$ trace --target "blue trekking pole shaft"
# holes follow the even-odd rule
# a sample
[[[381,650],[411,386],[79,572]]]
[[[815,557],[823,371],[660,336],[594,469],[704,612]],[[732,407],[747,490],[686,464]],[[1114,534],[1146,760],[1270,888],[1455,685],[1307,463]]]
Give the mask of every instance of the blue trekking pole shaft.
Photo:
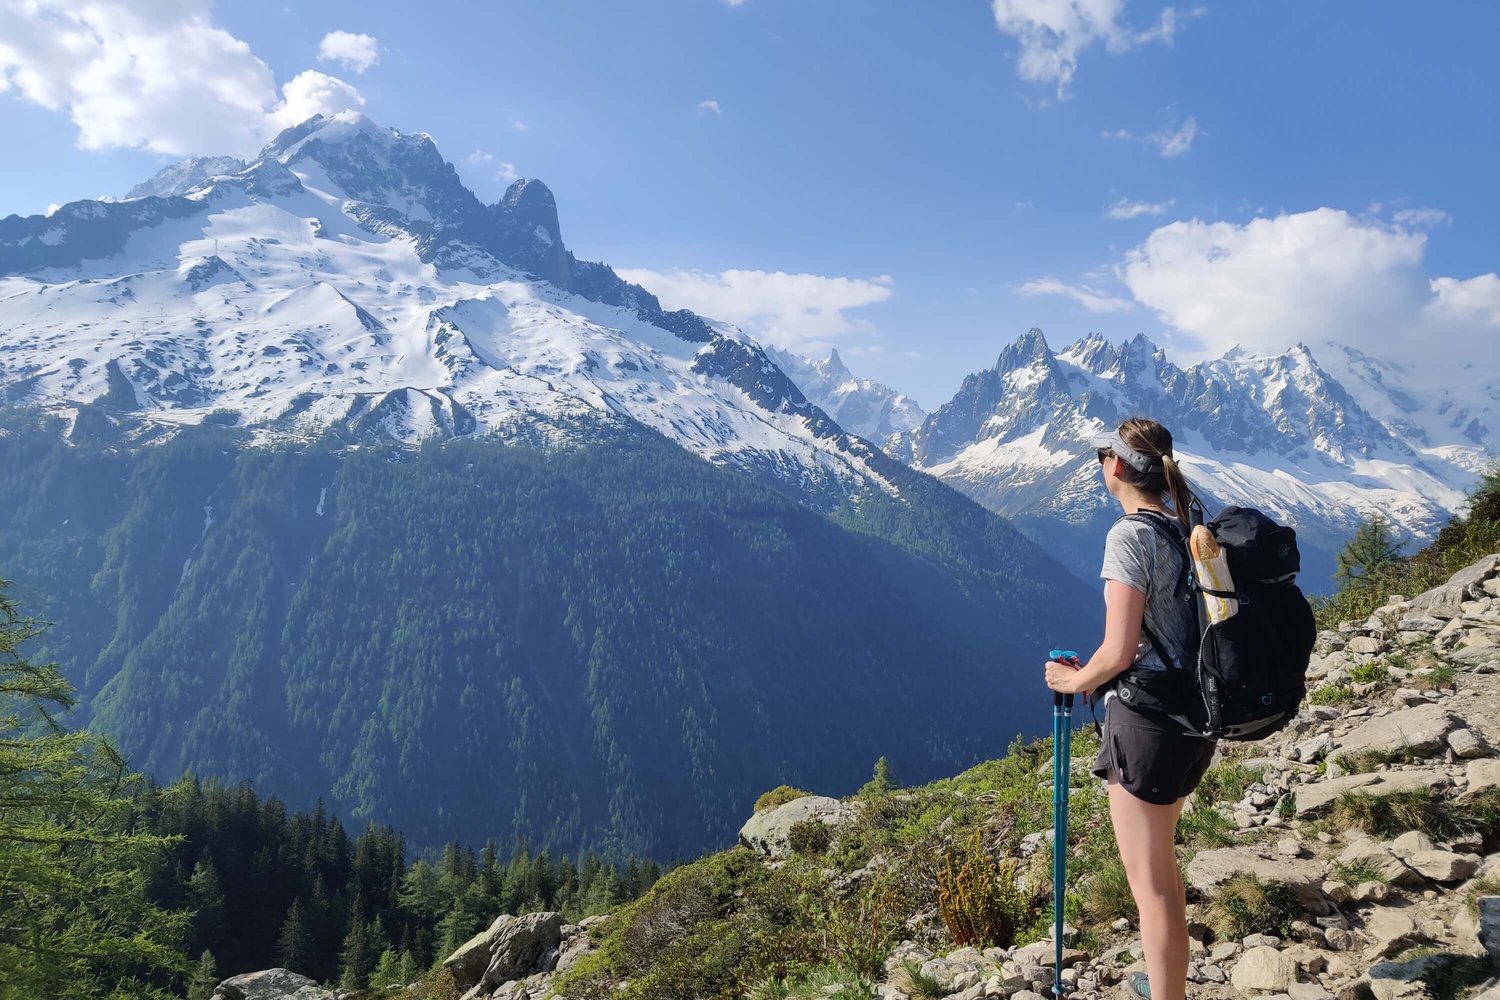
[[[1054,828],[1053,847],[1054,875],[1054,923],[1053,928],[1055,955],[1053,993],[1058,997],[1062,996],[1063,936],[1066,877],[1068,788],[1071,766],[1071,718],[1074,695],[1054,691]],[[1077,654],[1072,651],[1052,650],[1049,658],[1077,666]]]

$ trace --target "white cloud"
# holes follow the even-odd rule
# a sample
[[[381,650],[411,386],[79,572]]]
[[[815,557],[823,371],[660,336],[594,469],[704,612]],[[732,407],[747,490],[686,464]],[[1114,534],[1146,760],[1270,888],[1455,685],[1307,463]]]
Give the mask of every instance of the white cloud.
[[[1190,149],[1197,134],[1198,128],[1195,118],[1191,115],[1176,129],[1159,130],[1148,137],[1147,141],[1158,149],[1163,157],[1173,157],[1184,154]]]
[[[124,146],[173,155],[195,153],[251,155],[298,109],[316,105],[315,110],[343,110],[327,106],[336,96],[343,107],[358,106],[357,91],[330,76],[301,74],[288,83],[286,95],[279,96],[271,69],[242,41],[212,23],[209,0],[165,0],[151,4],[117,0],[97,0],[85,5],[52,0],[25,0],[0,4],[0,92],[13,90],[20,98],[54,111],[66,112],[79,130],[78,145],[91,151]]]
[[[298,124],[316,114],[332,115],[345,110],[356,110],[364,106],[365,102],[357,89],[343,81],[314,70],[305,70],[286,83],[283,88],[284,99],[273,110],[273,117],[281,128]]]
[[[465,162],[478,167],[488,167],[493,164],[496,168],[494,176],[495,180],[508,185],[520,177],[514,163],[503,161],[497,161],[494,154],[477,149],[465,156]]]
[[[1128,312],[1135,307],[1130,300],[1109,295],[1086,286],[1073,286],[1051,278],[1029,280],[1018,288],[1018,293],[1026,297],[1059,296],[1071,299],[1088,311],[1098,313]]]
[[[318,60],[326,62],[337,62],[361,75],[379,62],[379,48],[377,40],[368,34],[356,34],[340,30],[326,34],[319,45]]]
[[[710,113],[716,115],[721,115],[722,111],[718,100],[703,100],[696,105],[696,110],[701,114]]]
[[[1397,210],[1392,217],[1396,223],[1417,228],[1429,229],[1452,222],[1448,213],[1442,210],[1431,208],[1418,208]]]
[[[496,174],[496,179],[508,185],[518,179],[519,175],[514,164],[506,161],[499,161],[498,168]]]
[[[728,7],[739,7],[744,5],[748,0],[722,0]]]
[[[1343,342],[1391,359],[1432,359],[1451,351],[1471,357],[1493,356],[1500,348],[1500,277],[1490,273],[1467,279],[1427,276],[1423,260],[1427,236],[1419,231],[1330,208],[1256,219],[1244,224],[1193,220],[1160,227],[1126,255],[1116,272],[1138,301],[1156,311],[1163,322],[1185,335],[1179,347],[1211,357],[1237,344],[1251,350],[1280,351],[1295,342]]]
[[[1136,141],[1154,148],[1164,157],[1175,157],[1189,151],[1198,133],[1198,127],[1195,117],[1190,115],[1178,126],[1163,128],[1146,135],[1138,135],[1127,129],[1104,130],[1100,133],[1102,138],[1114,140]]]
[[[528,123],[520,119],[512,121],[511,127],[515,130],[521,132],[528,131],[530,127]]]
[[[481,165],[494,161],[493,154],[476,149],[465,158],[466,162],[476,165]]]
[[[733,323],[757,339],[773,345],[806,353],[826,350],[834,340],[874,330],[866,320],[846,315],[848,311],[886,301],[892,294],[892,278],[882,275],[866,279],[734,269],[718,273],[678,270],[663,272],[646,269],[615,269],[622,277],[656,294],[666,309],[686,308],[710,318]]]
[[[47,208],[45,214],[49,217],[54,214],[62,206],[58,203],[50,203]]]
[[[1116,220],[1128,220],[1147,215],[1155,216],[1163,214],[1172,204],[1172,200],[1162,203],[1151,203],[1140,201],[1131,201],[1125,198],[1121,198],[1112,205],[1105,214],[1108,218]]]
[[[1058,98],[1065,99],[1082,51],[1101,41],[1110,53],[1118,53],[1155,41],[1171,44],[1183,16],[1192,17],[1204,13],[1199,7],[1181,16],[1173,7],[1165,7],[1155,25],[1143,31],[1133,30],[1122,22],[1125,0],[991,0],[994,19],[1000,31],[1017,39],[1021,46],[1016,70],[1023,79],[1033,82],[1055,84]]]

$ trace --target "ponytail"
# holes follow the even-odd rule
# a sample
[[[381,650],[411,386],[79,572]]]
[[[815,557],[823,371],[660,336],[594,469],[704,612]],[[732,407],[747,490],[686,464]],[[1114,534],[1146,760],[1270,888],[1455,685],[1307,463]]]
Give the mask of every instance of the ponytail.
[[[1171,455],[1162,455],[1163,471],[1175,514],[1184,533],[1191,533],[1192,529],[1190,508],[1191,500],[1191,493],[1186,480],[1179,466]]]
[[[1145,457],[1158,461],[1161,467],[1142,472],[1122,462],[1122,479],[1148,493],[1170,500],[1175,515],[1185,533],[1192,532],[1191,507],[1193,495],[1186,478],[1172,454],[1173,444],[1171,433],[1160,422],[1144,417],[1131,417],[1120,425],[1117,432],[1121,441]]]

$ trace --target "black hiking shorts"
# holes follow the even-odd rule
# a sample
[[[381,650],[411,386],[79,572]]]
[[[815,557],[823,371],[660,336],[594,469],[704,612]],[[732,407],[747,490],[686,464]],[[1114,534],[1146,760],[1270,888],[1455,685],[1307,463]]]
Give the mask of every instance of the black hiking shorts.
[[[1197,788],[1214,755],[1217,741],[1190,734],[1174,721],[1125,706],[1117,696],[1107,700],[1100,750],[1090,771],[1097,777],[1116,780],[1135,797],[1154,804],[1171,805]]]

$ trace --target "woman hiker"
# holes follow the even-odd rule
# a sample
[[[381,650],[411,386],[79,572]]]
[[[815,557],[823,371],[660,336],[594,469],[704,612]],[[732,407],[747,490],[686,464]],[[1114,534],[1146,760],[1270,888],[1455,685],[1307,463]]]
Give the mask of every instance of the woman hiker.
[[[1156,1000],[1184,1000],[1189,953],[1184,886],[1174,848],[1175,827],[1186,798],[1198,785],[1214,754],[1215,741],[1194,735],[1169,716],[1125,703],[1110,683],[1132,665],[1140,672],[1182,669],[1195,661],[1196,620],[1185,592],[1184,551],[1160,529],[1188,537],[1190,489],[1172,454],[1172,435],[1157,421],[1132,417],[1111,434],[1094,439],[1105,486],[1127,515],[1145,513],[1116,521],[1106,537],[1101,575],[1105,582],[1106,623],[1103,643],[1093,656],[1077,667],[1049,660],[1045,668],[1046,685],[1061,694],[1103,691],[1105,712],[1099,752],[1091,772],[1107,781],[1111,820],[1136,905],[1147,973],[1133,972],[1128,982],[1132,995]]]

